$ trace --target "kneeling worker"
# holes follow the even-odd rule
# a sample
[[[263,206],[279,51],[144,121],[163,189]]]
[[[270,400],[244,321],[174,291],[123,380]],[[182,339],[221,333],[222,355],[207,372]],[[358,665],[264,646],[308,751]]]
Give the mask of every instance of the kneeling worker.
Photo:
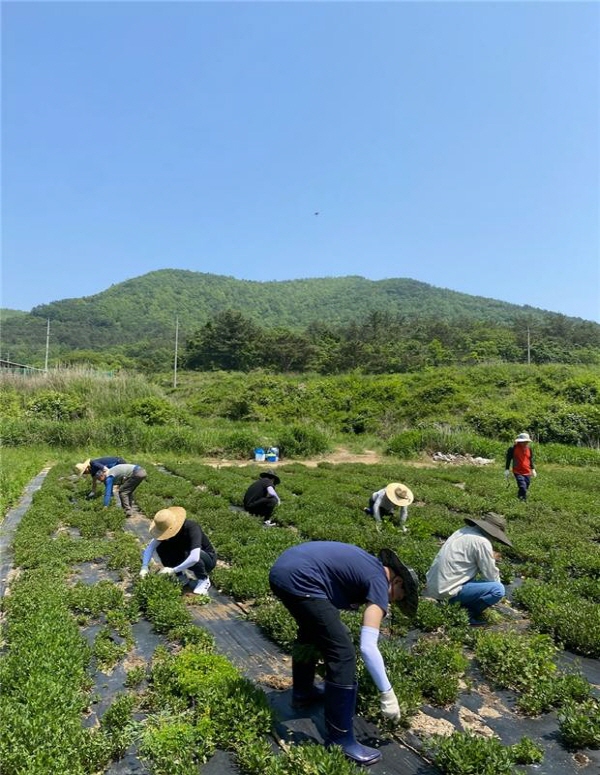
[[[364,509],[365,513],[372,515],[375,519],[379,526],[381,523],[381,517],[386,516],[393,517],[395,508],[400,507],[399,521],[402,531],[407,533],[406,524],[408,513],[408,506],[414,501],[414,496],[410,489],[403,484],[397,482],[389,484],[385,487],[371,494],[368,507]]]
[[[210,540],[197,522],[186,518],[186,511],[183,507],[174,506],[157,511],[150,526],[150,532],[153,537],[143,553],[140,577],[148,575],[148,566],[155,551],[163,565],[160,574],[177,575],[180,581],[184,581],[185,577],[184,571],[189,571],[197,580],[192,592],[201,595],[207,595],[211,584],[208,574],[215,568],[217,558],[215,550]]]
[[[274,488],[280,484],[280,479],[273,470],[268,470],[260,474],[258,479],[249,486],[244,496],[243,502],[244,510],[253,515],[262,517],[266,520],[265,524],[271,524],[270,519],[276,507],[280,503],[280,499]]]
[[[495,561],[497,557],[493,550],[491,539],[496,540],[508,546],[513,546],[506,534],[506,521],[504,517],[493,512],[488,512],[479,519],[465,518],[467,525],[454,532],[446,541],[436,556],[427,574],[427,594],[434,598],[459,604],[467,610],[471,626],[486,625],[486,620],[482,618],[482,613],[488,608],[499,602],[505,596],[505,589],[500,580],[500,574]]]

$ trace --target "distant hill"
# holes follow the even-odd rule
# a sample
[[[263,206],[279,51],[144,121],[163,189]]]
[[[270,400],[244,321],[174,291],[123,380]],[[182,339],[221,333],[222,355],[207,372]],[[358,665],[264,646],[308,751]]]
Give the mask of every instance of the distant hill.
[[[218,313],[228,309],[239,310],[263,327],[279,326],[294,330],[303,330],[312,323],[320,322],[330,325],[347,325],[363,320],[372,312],[378,310],[412,319],[435,319],[448,324],[462,320],[474,320],[492,325],[510,325],[519,319],[546,324],[550,321],[577,322],[600,332],[599,325],[528,306],[521,306],[435,287],[415,280],[401,278],[373,281],[357,276],[262,282],[241,280],[231,277],[181,270],[165,269],[149,273],[112,286],[97,295],[58,301],[35,307],[28,313],[2,310],[2,349],[27,360],[29,351],[39,354],[45,340],[46,320],[50,319],[52,351],[105,350],[113,346],[172,342],[177,316],[182,337],[193,333]]]

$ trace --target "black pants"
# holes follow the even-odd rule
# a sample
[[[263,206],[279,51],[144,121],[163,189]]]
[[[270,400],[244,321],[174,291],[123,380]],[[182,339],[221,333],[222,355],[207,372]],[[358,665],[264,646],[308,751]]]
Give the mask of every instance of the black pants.
[[[196,563],[188,568],[187,570],[191,571],[200,580],[206,578],[216,565],[216,557],[213,556],[202,550],[200,552],[200,560]]]
[[[356,652],[348,629],[341,620],[340,612],[329,600],[317,598],[301,597],[292,595],[271,583],[271,590],[280,600],[293,617],[298,625],[297,642],[299,646],[310,644],[317,648],[322,655],[325,663],[325,679],[330,682],[345,686],[351,686],[356,681]]]
[[[254,502],[246,507],[246,511],[252,515],[259,516],[266,518],[270,518],[272,515],[277,504],[277,500],[273,497],[265,497],[267,498],[262,498]]]

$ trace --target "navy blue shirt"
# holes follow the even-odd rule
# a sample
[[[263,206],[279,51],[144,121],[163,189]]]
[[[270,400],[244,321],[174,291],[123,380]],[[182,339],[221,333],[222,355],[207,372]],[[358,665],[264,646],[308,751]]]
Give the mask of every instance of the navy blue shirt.
[[[99,471],[103,470],[104,467],[111,468],[114,466],[127,462],[121,457],[104,457],[90,460],[90,473],[93,479]]]
[[[316,541],[301,544],[291,547],[283,552],[272,566],[269,578],[272,583],[287,592],[296,596],[328,599],[336,608],[345,610],[355,608],[367,602],[377,604],[386,614],[389,606],[388,590],[389,584],[382,562],[364,550],[354,545],[330,541]]]

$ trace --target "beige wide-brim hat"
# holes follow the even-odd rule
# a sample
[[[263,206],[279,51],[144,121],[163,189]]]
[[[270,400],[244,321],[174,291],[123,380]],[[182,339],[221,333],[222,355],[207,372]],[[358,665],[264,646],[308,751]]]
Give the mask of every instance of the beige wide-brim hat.
[[[471,518],[464,518],[466,523],[476,526],[490,537],[495,539],[503,543],[508,546],[514,545],[507,536],[505,531],[507,526],[506,520],[502,515],[492,512],[488,512],[479,519]]]
[[[160,510],[155,515],[149,529],[152,537],[160,541],[168,539],[177,534],[181,528],[186,518],[186,511],[183,507],[172,506],[172,507]]]
[[[76,473],[80,476],[84,475],[90,464],[90,459],[88,459],[82,463],[75,464],[74,469],[75,473]]]
[[[385,494],[388,500],[395,505],[400,507],[412,504],[414,497],[413,493],[408,487],[401,483],[395,482],[387,485],[385,489]]]
[[[529,435],[528,433],[524,432],[518,435],[515,440],[515,443],[527,442],[531,442],[532,440]]]

